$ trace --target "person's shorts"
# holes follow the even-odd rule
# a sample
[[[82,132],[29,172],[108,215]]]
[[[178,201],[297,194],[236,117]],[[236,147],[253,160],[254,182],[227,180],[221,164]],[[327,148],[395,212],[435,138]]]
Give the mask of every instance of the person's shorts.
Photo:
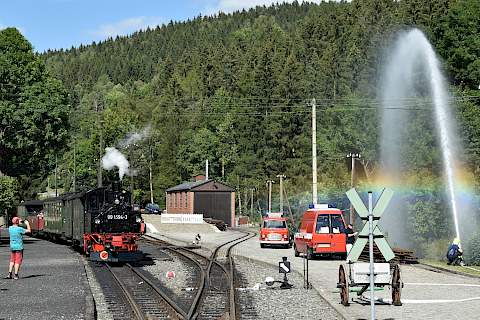
[[[22,263],[23,255],[23,250],[13,250],[12,252],[11,250],[10,261],[11,262],[15,264],[20,264]]]

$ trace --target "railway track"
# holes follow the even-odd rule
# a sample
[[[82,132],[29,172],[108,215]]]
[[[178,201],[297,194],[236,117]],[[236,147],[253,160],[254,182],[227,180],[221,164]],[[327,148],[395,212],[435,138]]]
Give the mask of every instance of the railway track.
[[[169,297],[154,283],[140,271],[136,268],[128,264],[117,266],[111,266],[107,264],[103,264],[94,269],[95,275],[101,286],[108,308],[112,315],[113,319],[136,319],[140,320],[153,319],[185,319],[186,315],[182,309],[178,307],[177,303]]]
[[[235,293],[235,271],[233,257],[231,251],[234,246],[254,236],[256,234],[248,232],[240,237],[226,242],[216,247],[209,257],[203,255],[191,249],[183,247],[172,246],[165,242],[148,236],[144,237],[146,241],[153,244],[159,245],[163,248],[171,251],[195,262],[200,269],[195,295],[193,299],[190,307],[186,315],[186,319],[200,319],[204,320],[217,319],[237,319],[238,316],[237,311]],[[225,249],[225,256],[220,257],[220,253],[221,249]],[[226,261],[219,261],[221,259]]]

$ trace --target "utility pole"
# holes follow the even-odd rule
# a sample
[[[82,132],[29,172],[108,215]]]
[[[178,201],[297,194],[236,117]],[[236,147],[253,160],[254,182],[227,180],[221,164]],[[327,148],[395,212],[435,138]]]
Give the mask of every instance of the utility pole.
[[[253,217],[254,209],[253,210],[254,206],[254,188],[252,188],[250,189],[251,193],[251,207],[250,209],[251,213],[251,217]]]
[[[58,195],[57,186],[57,177],[58,163],[57,154],[55,154],[55,172],[54,176],[55,190],[55,197],[59,196]]]
[[[102,165],[101,161],[104,150],[103,141],[103,118],[100,106],[98,104],[96,99],[95,98],[94,103],[95,109],[97,113],[98,118],[99,132],[99,157],[98,161],[97,178],[97,187],[100,187],[99,188],[103,186],[102,169]]]
[[[287,177],[283,174],[279,174],[279,175],[275,176],[280,179],[279,187],[280,189],[280,211],[282,214],[283,216],[283,179]]]
[[[316,100],[312,99],[311,105],[312,103],[312,181],[313,179],[312,188],[312,195],[313,205],[316,205],[318,201],[317,186],[317,164],[316,131]]]
[[[130,170],[130,185],[131,201],[132,207],[134,203],[134,172],[133,153],[133,147],[137,146],[133,143],[130,147],[129,152],[130,150],[130,165],[131,163]]]
[[[276,182],[272,180],[267,180],[268,190],[269,194],[268,195],[268,212],[266,213],[271,213],[271,202],[272,188],[272,184]]]
[[[152,165],[153,153],[153,149],[150,143],[150,153],[149,170],[149,175],[150,193],[151,203],[154,203],[153,192],[152,172]]]
[[[354,184],[355,164],[356,159],[360,159],[361,157],[362,156],[358,153],[350,153],[346,155],[346,158],[350,158],[351,160],[351,188],[354,188]],[[353,225],[354,225],[355,221],[355,210],[352,204],[350,204],[350,214],[349,223]]]
[[[286,188],[283,189],[284,193],[287,204],[289,211],[290,217],[292,221],[293,225],[295,225],[295,219],[294,219],[290,204],[289,203],[288,196],[286,190]]]
[[[76,141],[75,139],[74,143],[73,166],[73,192],[76,192]]]

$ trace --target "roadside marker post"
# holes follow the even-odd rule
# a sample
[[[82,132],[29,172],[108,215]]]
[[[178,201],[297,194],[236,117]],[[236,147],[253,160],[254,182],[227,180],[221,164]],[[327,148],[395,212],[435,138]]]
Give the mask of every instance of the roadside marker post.
[[[287,257],[282,257],[282,261],[279,262],[279,273],[283,273],[284,275],[284,277],[282,285],[279,287],[282,289],[289,289],[294,285],[291,285],[288,281],[287,277],[287,273],[290,273],[291,271],[290,261],[287,261]]]

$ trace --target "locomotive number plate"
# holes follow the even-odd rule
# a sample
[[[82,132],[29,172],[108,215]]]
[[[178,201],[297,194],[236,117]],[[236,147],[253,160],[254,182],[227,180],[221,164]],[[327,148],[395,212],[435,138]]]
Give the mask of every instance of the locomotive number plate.
[[[107,215],[107,219],[112,220],[126,220],[128,219],[128,215]]]

